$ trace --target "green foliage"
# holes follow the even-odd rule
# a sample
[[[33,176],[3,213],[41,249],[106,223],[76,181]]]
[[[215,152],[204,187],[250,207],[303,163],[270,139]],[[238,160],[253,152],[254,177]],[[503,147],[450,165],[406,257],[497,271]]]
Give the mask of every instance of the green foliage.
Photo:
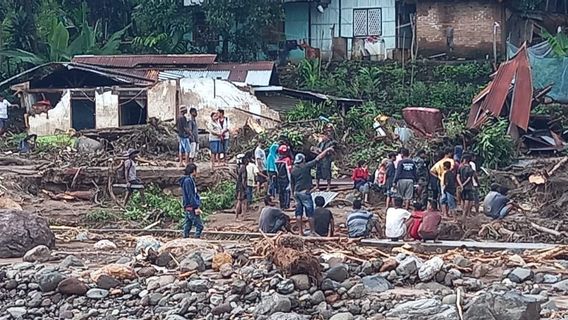
[[[75,138],[73,138],[67,135],[62,134],[62,135],[41,136],[37,138],[36,143],[36,147],[35,152],[45,152],[52,151],[55,149],[59,149],[72,148],[75,142]]]
[[[224,181],[206,191],[201,193],[202,202],[201,209],[205,214],[210,214],[216,211],[221,210],[229,209],[233,207],[236,196],[236,186],[234,181]]]
[[[460,139],[466,129],[466,119],[464,115],[459,113],[453,113],[444,119],[444,127],[446,135],[450,140],[455,141]]]
[[[87,213],[85,217],[86,221],[91,222],[98,222],[113,221],[117,220],[117,216],[110,211],[110,210],[102,208],[99,208],[94,210]]]
[[[506,166],[510,164],[515,154],[514,142],[511,137],[507,134],[508,122],[504,119],[497,119],[499,120],[490,121],[484,124],[476,138],[473,150],[484,159],[484,165],[491,168],[496,168]]]
[[[304,135],[302,132],[292,129],[285,129],[279,133],[286,138],[292,145],[292,147],[298,147],[303,146],[304,142]]]
[[[331,103],[315,103],[304,101],[302,101],[295,105],[293,109],[288,111],[286,114],[286,120],[291,122],[296,121],[308,120],[312,119],[316,119],[321,116],[328,117],[333,111],[333,107]]]
[[[9,132],[8,132],[5,137],[3,137],[0,141],[0,151],[16,151],[18,148],[20,141],[21,141],[28,135],[25,133],[13,134]]]
[[[181,221],[184,217],[184,211],[179,198],[165,192],[155,185],[151,185],[145,189],[146,205],[142,205],[139,193],[134,193],[132,198],[127,207],[124,215],[127,219],[141,222],[147,217],[148,212],[158,212],[171,219],[174,221]]]
[[[550,34],[549,32],[544,29],[541,30],[541,35],[550,45],[554,54],[559,57],[568,57],[568,36],[565,32],[560,32],[555,35]]]

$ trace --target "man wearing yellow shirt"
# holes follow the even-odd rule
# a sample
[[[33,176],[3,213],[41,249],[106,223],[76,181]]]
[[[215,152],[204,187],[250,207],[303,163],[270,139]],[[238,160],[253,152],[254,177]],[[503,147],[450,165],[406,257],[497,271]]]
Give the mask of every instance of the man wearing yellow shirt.
[[[444,157],[440,160],[434,164],[430,170],[430,174],[435,178],[431,180],[431,187],[433,195],[433,199],[439,200],[441,192],[441,187],[443,184],[443,177],[445,172],[443,162],[451,162],[451,170],[455,170],[455,162],[453,158],[453,150],[449,148],[444,150]]]

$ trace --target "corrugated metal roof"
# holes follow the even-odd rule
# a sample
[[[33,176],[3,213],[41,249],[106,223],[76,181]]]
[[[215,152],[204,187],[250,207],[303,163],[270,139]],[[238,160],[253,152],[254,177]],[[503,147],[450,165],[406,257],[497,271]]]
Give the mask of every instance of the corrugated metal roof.
[[[510,120],[516,125],[526,131],[528,127],[533,95],[533,87],[530,66],[527,52],[526,45],[523,45],[514,59],[517,61],[518,66],[516,75],[510,114]]]
[[[270,82],[274,71],[274,63],[267,61],[259,61],[261,62],[242,63],[244,64],[234,63],[217,63],[206,66],[206,70],[170,70],[160,71],[158,79],[162,80],[188,78],[194,79],[199,78],[220,79],[244,83],[248,85],[259,86],[267,86],[271,84]]]
[[[168,71],[160,71],[158,78],[160,80],[173,80],[185,78],[197,79],[201,78],[218,79],[229,80],[230,71],[216,71],[198,70],[192,71],[194,70],[170,70]]]
[[[209,65],[214,63],[216,59],[216,54],[189,54],[187,55],[82,55],[73,57],[72,62],[86,64],[115,68],[132,68],[156,65],[174,66],[179,65]]]

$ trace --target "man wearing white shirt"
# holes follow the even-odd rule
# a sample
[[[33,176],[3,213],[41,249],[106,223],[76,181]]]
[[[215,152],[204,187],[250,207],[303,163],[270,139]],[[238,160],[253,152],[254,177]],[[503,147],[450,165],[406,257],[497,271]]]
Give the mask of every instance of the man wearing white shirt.
[[[0,135],[4,134],[7,128],[8,116],[8,107],[11,106],[10,102],[5,99],[4,96],[0,95]]]
[[[402,198],[398,197],[394,199],[394,203],[395,207],[393,209],[392,207],[387,209],[385,227],[385,236],[393,241],[403,240],[406,234],[407,230],[407,226],[408,220],[411,216],[411,213],[406,210],[402,208],[403,202]]]

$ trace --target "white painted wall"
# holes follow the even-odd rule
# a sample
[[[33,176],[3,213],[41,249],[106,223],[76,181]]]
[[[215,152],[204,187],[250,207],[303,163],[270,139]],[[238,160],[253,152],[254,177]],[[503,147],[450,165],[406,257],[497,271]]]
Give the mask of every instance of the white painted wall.
[[[148,118],[154,117],[161,120],[167,120],[176,119],[176,95],[177,89],[175,80],[164,81],[159,82],[147,91],[148,111]]]
[[[351,52],[353,32],[353,9],[362,8],[382,8],[382,36],[385,41],[386,50],[391,50],[396,48],[396,11],[395,0],[341,0],[341,34],[339,31],[339,0],[332,0],[330,5],[325,9],[323,13],[319,12],[313,4],[311,7],[311,46],[321,48],[322,55],[327,56],[330,51],[332,38],[330,30],[335,23],[335,32],[334,36],[348,37],[348,52]]]
[[[96,128],[110,128],[119,126],[119,95],[113,95],[111,91],[107,91],[100,94],[95,92]]]
[[[69,130],[71,127],[71,94],[69,90],[66,90],[62,96],[61,100],[57,103],[55,107],[47,112],[32,116],[29,116],[28,120],[29,124],[29,133],[39,135],[37,136],[54,135],[58,130],[65,131]]]

